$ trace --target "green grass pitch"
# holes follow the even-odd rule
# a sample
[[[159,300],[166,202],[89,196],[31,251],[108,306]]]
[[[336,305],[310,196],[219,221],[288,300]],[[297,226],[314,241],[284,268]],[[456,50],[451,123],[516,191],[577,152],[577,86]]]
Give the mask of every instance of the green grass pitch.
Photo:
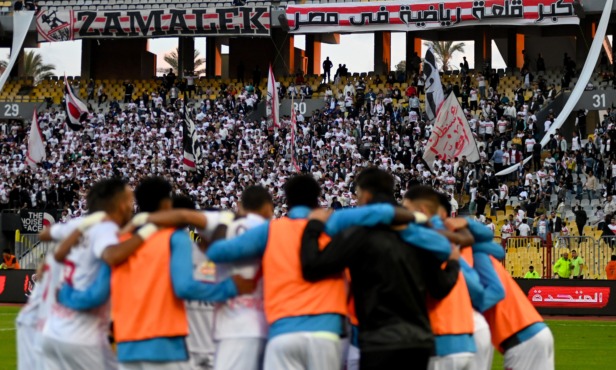
[[[565,320],[547,320],[555,338],[556,370],[607,369],[611,369],[614,365],[614,344],[616,340],[616,321]],[[19,307],[0,306],[0,370],[16,370],[16,335],[14,323]],[[502,356],[496,352],[494,359],[493,369],[502,369]]]

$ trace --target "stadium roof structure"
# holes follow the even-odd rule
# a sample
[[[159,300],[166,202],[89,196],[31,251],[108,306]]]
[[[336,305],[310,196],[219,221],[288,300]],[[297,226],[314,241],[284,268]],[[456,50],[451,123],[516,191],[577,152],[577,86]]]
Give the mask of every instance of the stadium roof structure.
[[[191,70],[195,37],[206,37],[206,75],[237,78],[240,68],[248,74],[258,66],[264,72],[271,63],[277,75],[293,75],[298,69],[310,75],[321,73],[321,43],[340,43],[340,34],[357,33],[374,33],[374,73],[385,73],[391,70],[391,32],[404,32],[406,36],[406,51],[407,69],[420,52],[423,40],[475,40],[475,64],[478,69],[490,60],[493,40],[511,71],[521,67],[525,57],[522,52],[534,56],[544,51],[547,67],[557,68],[562,64],[562,54],[567,53],[582,64],[602,7],[601,1],[579,0],[470,0],[350,1],[312,0],[290,1],[213,0],[207,1],[163,0],[39,0],[40,10],[26,38],[24,47],[37,47],[38,43],[82,39],[82,78],[148,78],[156,74],[156,57],[147,51],[147,38],[179,37],[180,75],[185,70]],[[0,46],[10,46],[13,24],[11,14],[0,15]],[[306,47],[303,51],[295,47],[294,35],[306,34]],[[229,55],[222,57],[221,45],[229,46]],[[530,27],[543,24],[547,27]]]

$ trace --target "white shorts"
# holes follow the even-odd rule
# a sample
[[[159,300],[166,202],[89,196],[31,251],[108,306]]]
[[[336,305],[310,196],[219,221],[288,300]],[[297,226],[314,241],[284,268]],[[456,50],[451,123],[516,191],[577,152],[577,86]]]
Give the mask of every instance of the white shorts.
[[[191,370],[212,370],[214,367],[214,354],[191,352],[189,350],[189,361]]]
[[[471,364],[473,369],[482,370],[491,370],[492,367],[494,348],[491,342],[491,334],[487,322],[483,325],[478,325],[477,321],[475,321],[475,331],[473,335],[476,345],[477,351],[473,357]],[[485,320],[481,314],[478,315],[484,322]]]
[[[214,370],[233,370],[237,369],[248,370],[260,370],[265,346],[265,340],[260,338],[230,338],[221,340],[216,343],[216,349]]]
[[[264,370],[339,370],[341,361],[341,350],[340,339],[336,334],[327,332],[298,332],[279,335],[270,340],[266,346],[264,366]]]
[[[75,370],[113,370],[118,368],[117,361],[108,343],[104,341],[103,345],[88,346],[65,342],[51,338],[43,336],[42,340],[43,362],[43,370],[64,370],[68,369]]]
[[[34,326],[26,325],[22,325],[16,323],[18,365],[17,369],[20,370],[40,369],[39,359],[40,357],[36,350],[36,344],[35,342],[36,338],[40,333],[36,330]]]
[[[346,370],[359,370],[360,358],[360,352],[359,348],[354,346],[355,345],[350,345],[348,349],[346,366]]]
[[[554,370],[555,366],[554,357],[554,341],[551,331],[546,327],[531,338],[507,350],[504,355],[504,368],[514,370],[533,370],[537,369],[546,370]]]
[[[477,370],[471,366],[474,354],[469,352],[465,352],[463,353],[458,353],[445,356],[436,356],[430,357],[428,365],[428,370]]]
[[[138,362],[130,362],[120,363],[119,370],[190,370],[189,361],[175,362],[152,362],[140,361]]]

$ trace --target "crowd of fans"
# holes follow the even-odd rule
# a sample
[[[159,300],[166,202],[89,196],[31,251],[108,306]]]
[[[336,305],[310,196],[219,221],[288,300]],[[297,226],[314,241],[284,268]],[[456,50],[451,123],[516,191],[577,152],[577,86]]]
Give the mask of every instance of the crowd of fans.
[[[482,73],[462,73],[458,82],[443,87],[459,97],[475,136],[481,160],[470,164],[465,157],[435,161],[431,169],[421,159],[433,127],[426,119],[420,102],[425,84],[424,78],[416,73],[410,78],[408,90],[402,91],[393,84],[401,77],[393,73],[383,82],[386,87],[378,91],[368,88],[366,79],[343,76],[347,81],[343,90],[336,93],[325,83],[318,88],[325,91],[323,107],[310,117],[297,116],[295,152],[296,165],[292,161],[290,117],[283,117],[279,128],[268,127],[267,120],[252,113],[264,93],[259,87],[224,85],[218,91],[208,90],[218,98],[201,100],[189,99],[185,81],[180,81],[172,74],[164,76],[157,92],[138,92],[126,81],[126,103],[99,100],[94,85],[86,98],[92,112],[83,130],[73,132],[64,124],[65,116],[61,109],[53,107],[39,113],[39,122],[47,147],[47,159],[37,168],[29,168],[24,162],[27,149],[26,137],[29,126],[16,121],[0,123],[0,175],[5,179],[0,185],[0,207],[5,208],[40,208],[64,210],[64,217],[78,216],[85,211],[84,192],[101,177],[126,176],[134,186],[142,176],[160,175],[174,180],[175,192],[190,195],[201,208],[234,208],[242,189],[254,183],[265,185],[280,199],[284,180],[297,171],[311,173],[325,189],[322,206],[345,207],[356,205],[353,175],[361,168],[373,165],[392,171],[397,181],[397,195],[399,199],[412,184],[427,184],[449,194],[455,212],[464,207],[471,214],[481,218],[489,204],[493,210],[503,209],[516,198],[521,212],[511,233],[524,234],[524,218],[534,234],[545,233],[538,217],[556,212],[563,216],[563,204],[576,206],[582,199],[596,199],[611,195],[616,184],[616,147],[613,143],[616,112],[610,110],[594,132],[586,132],[586,111],[577,111],[576,132],[570,140],[557,132],[543,150],[538,142],[554,120],[555,111],[542,123],[537,120],[536,112],[557,93],[555,86],[543,86],[541,77],[527,88],[533,92],[530,100],[523,84],[512,97],[499,93],[498,81],[492,74],[487,83]],[[186,94],[186,108],[193,111],[198,138],[203,154],[202,171],[190,172],[183,168],[181,99]],[[529,156],[534,159],[511,175],[496,178],[495,173]],[[604,205],[604,225],[609,225],[616,206]],[[279,84],[282,99],[302,92]],[[589,219],[575,214],[582,228]],[[278,202],[277,215],[284,214],[283,202]]]

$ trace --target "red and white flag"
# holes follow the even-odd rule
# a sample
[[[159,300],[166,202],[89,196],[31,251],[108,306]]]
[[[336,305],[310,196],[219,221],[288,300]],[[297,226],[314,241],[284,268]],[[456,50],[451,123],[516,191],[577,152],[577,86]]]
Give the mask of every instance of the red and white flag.
[[[453,159],[457,156],[460,160],[465,155],[468,162],[472,162],[479,161],[480,157],[476,143],[467,120],[455,94],[451,93],[448,98],[444,101],[438,113],[431,135],[424,151],[423,158],[432,169],[437,154],[441,160]]]
[[[266,104],[266,115],[268,128],[277,128],[280,126],[279,115],[279,100],[277,87],[272,68],[271,64],[269,68]]]
[[[69,128],[74,131],[78,131],[84,128],[84,122],[87,120],[89,111],[87,105],[75,96],[69,83],[65,74],[64,80],[65,100],[66,122]]]
[[[46,159],[45,143],[42,135],[40,127],[38,123],[38,119],[36,110],[34,110],[32,122],[28,140],[28,148],[26,156],[26,163],[31,167],[38,167],[36,166]]]

